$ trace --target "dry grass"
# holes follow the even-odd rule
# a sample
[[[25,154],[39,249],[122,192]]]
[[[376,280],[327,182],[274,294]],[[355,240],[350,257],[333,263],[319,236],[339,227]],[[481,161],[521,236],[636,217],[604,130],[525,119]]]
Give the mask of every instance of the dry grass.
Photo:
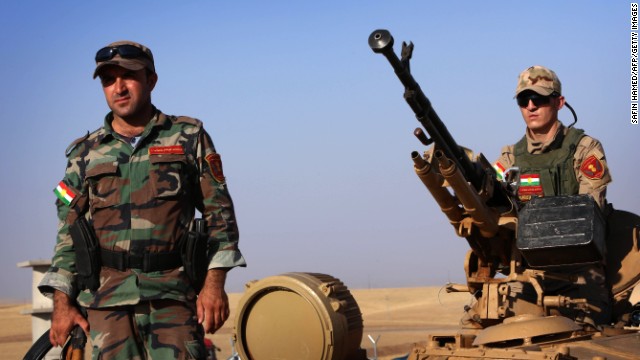
[[[372,345],[367,336],[371,335],[374,339],[378,337],[378,359],[388,360],[407,353],[411,350],[412,344],[422,342],[429,331],[455,329],[462,314],[462,308],[469,300],[469,294],[447,294],[434,287],[418,288],[351,290],[362,311],[365,326],[362,347],[366,349],[369,357],[373,357]],[[29,305],[0,305],[0,318],[2,322],[0,329],[0,354],[7,359],[21,359],[31,345],[31,323],[29,315],[21,315],[20,310],[29,309]],[[242,294],[230,294],[231,318],[218,333],[208,337],[222,350],[218,354],[218,359],[226,359],[231,353],[230,339],[233,330],[236,307]]]

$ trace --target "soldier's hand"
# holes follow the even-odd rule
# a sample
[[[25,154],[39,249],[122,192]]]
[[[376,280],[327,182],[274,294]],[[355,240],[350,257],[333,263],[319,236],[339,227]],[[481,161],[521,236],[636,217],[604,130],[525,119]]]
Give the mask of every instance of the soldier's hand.
[[[49,337],[50,341],[53,346],[63,346],[65,343],[71,331],[75,325],[80,326],[88,336],[89,332],[89,323],[82,315],[71,299],[65,294],[56,290],[54,293],[54,307],[52,317],[52,323]]]
[[[205,333],[213,333],[219,329],[229,317],[229,307],[228,298],[224,288],[226,277],[226,269],[211,269],[208,272],[202,289],[196,302],[197,310],[198,323],[202,324],[204,329]]]

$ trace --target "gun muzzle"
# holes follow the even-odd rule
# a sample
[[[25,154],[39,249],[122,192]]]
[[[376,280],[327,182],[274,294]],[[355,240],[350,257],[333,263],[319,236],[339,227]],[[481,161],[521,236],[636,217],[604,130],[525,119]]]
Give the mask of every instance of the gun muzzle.
[[[486,238],[490,238],[496,235],[498,231],[498,215],[493,212],[484,202],[469,182],[465,178],[454,162],[447,158],[442,151],[436,150],[434,155],[438,161],[440,172],[455,192],[458,199],[473,221],[473,223],[479,230],[481,235]]]
[[[372,50],[376,53],[383,53],[387,51],[393,47],[394,41],[393,37],[388,30],[379,29],[372,32],[369,37],[368,43]]]
[[[414,169],[417,175],[429,191],[437,203],[443,213],[446,215],[450,222],[456,230],[459,228],[460,222],[464,217],[462,209],[454,196],[443,186],[444,178],[436,171],[434,171],[432,164],[421,157],[417,150],[411,153],[414,164]]]

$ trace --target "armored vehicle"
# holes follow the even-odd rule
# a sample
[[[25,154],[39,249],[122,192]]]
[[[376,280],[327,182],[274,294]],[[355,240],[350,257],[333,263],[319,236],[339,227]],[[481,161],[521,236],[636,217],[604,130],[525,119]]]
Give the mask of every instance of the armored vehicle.
[[[405,89],[404,97],[422,126],[413,133],[428,148],[424,153],[412,152],[415,171],[459,236],[466,239],[470,248],[464,259],[465,284],[448,284],[447,292],[469,292],[475,300],[473,304],[465,307],[460,329],[452,333],[425,334],[412,349],[407,349],[409,360],[452,359],[640,359],[640,216],[610,207],[602,211],[589,195],[581,195],[534,198],[524,205],[516,197],[520,181],[518,169],[510,169],[505,181],[499,181],[492,166],[481,153],[476,155],[456,143],[411,74],[409,64],[414,44],[403,43],[400,59],[393,50],[394,39],[387,30],[376,30],[369,36],[369,45],[374,52],[386,56]],[[265,360],[278,359],[368,359],[361,347],[363,321],[357,304],[343,283],[329,275],[308,273],[288,273],[249,283],[240,304],[235,326],[236,348],[241,359]],[[577,287],[584,281],[574,269],[591,264],[605,264],[613,303],[612,313],[605,322],[592,320],[607,312],[589,295],[576,297],[575,293],[551,292],[545,284],[550,281]]]

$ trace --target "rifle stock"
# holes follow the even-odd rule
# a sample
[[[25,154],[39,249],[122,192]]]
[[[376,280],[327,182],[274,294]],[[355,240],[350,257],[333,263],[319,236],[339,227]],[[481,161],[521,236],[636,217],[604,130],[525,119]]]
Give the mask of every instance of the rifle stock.
[[[32,345],[24,356],[23,360],[38,360],[43,359],[46,355],[53,347],[49,339],[50,330],[48,330],[40,336],[36,342],[32,344]]]
[[[76,326],[72,331],[69,338],[62,351],[61,358],[65,360],[79,360],[84,359],[84,352],[87,339],[86,335],[80,326]],[[36,340],[28,350],[23,359],[24,360],[39,360],[44,359],[53,347],[49,339],[50,329],[49,329]]]

